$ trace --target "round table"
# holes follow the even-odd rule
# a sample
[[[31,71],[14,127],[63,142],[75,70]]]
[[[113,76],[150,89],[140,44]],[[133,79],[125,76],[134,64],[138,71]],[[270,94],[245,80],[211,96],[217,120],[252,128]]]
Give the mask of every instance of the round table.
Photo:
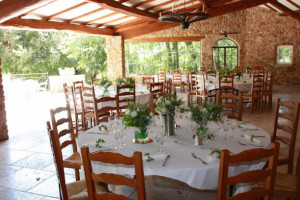
[[[144,163],[144,175],[155,175],[162,176],[178,180],[186,183],[192,187],[199,189],[216,190],[218,185],[219,163],[219,158],[213,159],[210,156],[212,142],[209,140],[204,140],[204,145],[194,146],[193,131],[189,128],[191,123],[187,120],[183,120],[180,129],[175,129],[175,133],[181,133],[182,136],[179,143],[173,143],[173,136],[167,137],[167,140],[164,146],[165,154],[160,154],[155,150],[157,144],[154,142],[146,144],[141,144],[133,143],[134,133],[135,129],[131,127],[127,128],[127,134],[124,140],[127,146],[120,150],[110,150],[113,152],[117,152],[127,156],[132,156],[133,151],[141,151],[143,155],[148,152],[155,159],[149,163],[143,157]],[[261,148],[261,146],[254,146],[251,142],[245,145],[245,134],[249,134],[247,130],[236,127],[235,133],[236,137],[224,139],[223,137],[219,136],[215,142],[215,147],[221,150],[224,149],[228,149],[231,153],[235,154],[248,149],[257,148]],[[111,142],[113,146],[117,146],[117,142],[112,134],[101,134],[97,126],[96,126],[80,134],[78,141],[79,148],[88,144],[90,147],[90,151],[101,151],[101,148],[94,147],[96,140],[100,138],[105,140],[107,144]],[[103,172],[134,175],[134,169],[121,166],[109,165],[94,163],[92,168],[96,172]],[[253,163],[246,163],[240,166],[234,167],[230,167],[229,172],[229,176],[237,174],[247,170],[261,169],[265,164],[265,160]],[[270,148],[270,137],[265,131],[257,127],[251,126],[252,130],[250,130],[251,134],[260,136],[259,139],[263,148]],[[191,156],[192,151],[193,152],[207,162],[207,165],[203,164],[200,160],[196,159]],[[165,166],[161,166],[168,154],[170,157]],[[162,132],[162,126],[158,125],[155,129]],[[223,130],[220,128],[220,135],[224,134]],[[108,123],[101,123],[108,127],[109,127]],[[242,145],[236,140],[243,141]],[[151,134],[149,137],[153,137]]]

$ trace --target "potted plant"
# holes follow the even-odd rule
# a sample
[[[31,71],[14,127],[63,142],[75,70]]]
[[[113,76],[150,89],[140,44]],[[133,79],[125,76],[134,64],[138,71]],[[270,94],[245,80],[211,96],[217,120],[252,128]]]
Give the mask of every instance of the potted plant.
[[[246,66],[246,71],[248,75],[252,69],[252,66],[250,65],[248,66]]]
[[[135,127],[138,129],[135,133],[135,142],[140,143],[146,143],[148,142],[148,138],[147,127],[149,124],[153,115],[153,114],[149,112],[149,108],[148,103],[146,104],[142,104],[134,102],[128,102],[128,107],[126,112],[122,120],[126,127]]]
[[[104,77],[100,79],[99,85],[103,87],[104,89],[105,90],[102,92],[107,93],[110,92],[108,90],[108,86],[109,88],[112,84],[112,82],[106,77]]]
[[[167,134],[165,135],[170,136],[174,134],[174,118],[176,109],[180,107],[183,103],[182,99],[176,99],[174,96],[170,95],[168,96],[162,96],[158,97],[158,99],[155,104],[156,105],[155,110],[157,112],[163,117],[164,125],[164,134]]]
[[[237,77],[238,75],[238,80],[240,80],[240,78],[242,74],[243,73],[239,70],[237,70],[236,73]]]

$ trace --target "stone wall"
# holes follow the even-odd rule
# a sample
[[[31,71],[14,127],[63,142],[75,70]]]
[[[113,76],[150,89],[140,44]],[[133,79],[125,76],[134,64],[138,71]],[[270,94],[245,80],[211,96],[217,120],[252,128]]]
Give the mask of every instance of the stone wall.
[[[109,79],[112,81],[119,77],[124,77],[125,75],[125,58],[124,45],[124,41],[121,36],[114,36],[112,37],[106,37],[106,44],[107,62],[108,70],[107,74]]]
[[[141,36],[142,38],[165,37],[177,37],[200,36],[206,36],[202,41],[201,49],[202,53],[202,65],[207,66],[212,65],[212,48],[216,41],[225,37],[218,34],[225,32],[237,32],[237,34],[228,35],[228,39],[234,40],[239,46],[239,66],[256,65],[264,66],[268,70],[273,72],[275,84],[282,85],[300,85],[300,23],[296,20],[287,16],[283,17],[272,11],[257,7],[233,13],[213,18],[191,24],[189,29],[183,30],[179,27],[177,27]],[[294,53],[293,65],[289,66],[280,66],[276,65],[276,49],[277,45],[293,45]]]
[[[6,122],[7,122],[6,119],[5,102],[5,98],[4,93],[2,75],[2,70],[0,67],[0,141],[7,140],[9,138],[8,133],[7,125]]]

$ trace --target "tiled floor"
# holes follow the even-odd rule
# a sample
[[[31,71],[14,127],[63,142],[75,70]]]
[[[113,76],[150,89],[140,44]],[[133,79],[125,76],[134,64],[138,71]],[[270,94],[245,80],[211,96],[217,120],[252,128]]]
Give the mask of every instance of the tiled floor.
[[[51,200],[59,198],[57,180],[50,147],[48,135],[44,127],[45,122],[49,116],[49,108],[64,104],[63,96],[58,94],[46,94],[46,99],[42,101],[43,106],[40,106],[35,109],[31,110],[26,107],[22,113],[28,113],[29,109],[33,117],[29,118],[21,115],[13,116],[11,102],[7,103],[8,121],[11,137],[8,141],[0,142],[0,200]],[[215,199],[216,192],[206,191],[201,191],[191,188],[185,184],[177,181],[161,177],[146,177],[147,199],[170,199],[175,200],[180,199],[184,200],[201,199]],[[262,114],[256,111],[251,115],[245,111],[243,115],[243,120],[250,122],[264,129],[269,133],[272,132],[274,109],[271,111],[264,110]],[[289,99],[295,101],[300,101],[300,92],[299,87],[274,87],[273,108],[275,107],[275,102],[277,97],[284,99]],[[67,170],[66,174],[67,181],[74,181],[75,179],[72,170]],[[296,145],[298,151],[300,144],[299,133]],[[35,101],[29,105],[37,105]],[[133,190],[125,190],[130,194]],[[48,98],[55,96],[50,100]],[[184,99],[187,96],[183,95]],[[278,169],[283,171],[283,168]],[[52,101],[54,98],[56,101]]]

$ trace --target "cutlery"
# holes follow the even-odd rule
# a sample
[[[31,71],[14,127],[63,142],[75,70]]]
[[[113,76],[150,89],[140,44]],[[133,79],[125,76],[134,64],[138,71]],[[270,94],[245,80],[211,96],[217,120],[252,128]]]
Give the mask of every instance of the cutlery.
[[[254,143],[243,143],[239,141],[238,142],[239,144],[245,146],[249,144],[250,145],[256,146],[259,147],[263,147],[263,145]]]
[[[260,137],[265,138],[267,136],[261,135],[254,135],[254,137]],[[245,137],[245,135],[241,135],[241,137]]]
[[[196,156],[195,153],[192,152],[191,154],[193,158],[198,159],[204,164],[207,165],[207,163],[199,157]]]
[[[165,166],[167,162],[170,157],[170,155],[167,155],[163,163],[162,162],[162,166]]]

